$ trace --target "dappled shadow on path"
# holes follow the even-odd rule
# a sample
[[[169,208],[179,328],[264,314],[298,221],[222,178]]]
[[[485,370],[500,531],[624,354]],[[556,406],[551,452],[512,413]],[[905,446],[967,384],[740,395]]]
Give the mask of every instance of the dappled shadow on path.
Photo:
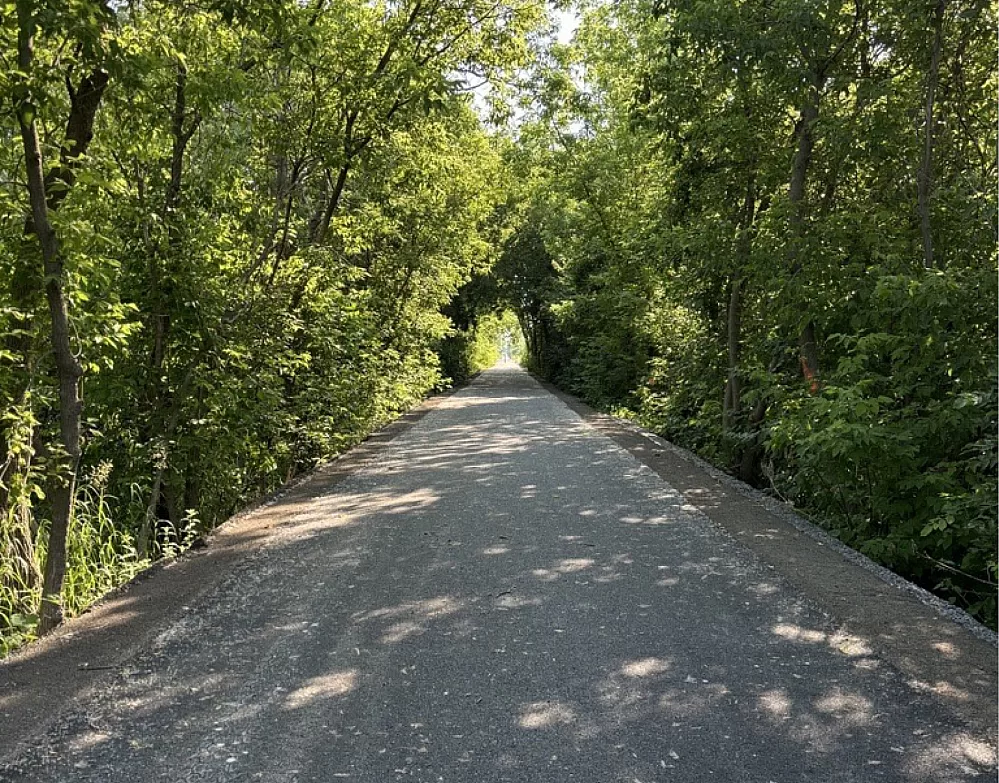
[[[869,643],[831,627],[821,613],[801,603],[772,572],[718,532],[679,495],[575,418],[520,373],[495,373],[445,403],[373,465],[328,494],[275,506],[272,531],[211,596],[205,596],[60,728],[22,772],[10,771],[10,780],[103,780],[124,770],[153,769],[166,780],[554,781],[962,781],[988,779],[992,753],[880,661]]]

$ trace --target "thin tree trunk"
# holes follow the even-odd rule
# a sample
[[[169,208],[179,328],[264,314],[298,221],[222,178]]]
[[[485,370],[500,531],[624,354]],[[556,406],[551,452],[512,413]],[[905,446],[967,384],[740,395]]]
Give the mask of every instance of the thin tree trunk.
[[[814,127],[819,115],[820,83],[810,86],[796,129],[798,143],[792,169],[789,194],[790,211],[790,251],[792,273],[798,273],[803,265],[800,257],[805,236],[805,219],[804,212],[807,177],[813,155],[815,142]],[[799,358],[803,374],[812,393],[817,393],[820,389],[818,345],[815,336],[815,322],[809,317],[799,336]]]
[[[149,556],[158,518],[156,513],[162,496],[169,455],[169,444],[173,439],[179,426],[184,403],[194,379],[195,365],[191,364],[188,369],[176,392],[169,400],[164,402],[164,407],[172,404],[172,410],[160,436],[161,450],[157,453],[150,497],[136,543],[137,551],[141,559]]]
[[[725,387],[723,411],[723,427],[727,430],[731,429],[739,415],[741,407],[741,388],[739,374],[741,347],[741,312],[742,308],[741,297],[744,280],[738,273],[731,281],[727,318],[728,366],[727,382]]]
[[[56,463],[59,467],[54,478],[51,503],[52,517],[45,568],[39,634],[46,634],[62,621],[61,593],[66,563],[66,542],[75,492],[76,474],[80,456],[80,428],[82,405],[79,384],[83,371],[72,349],[68,309],[64,291],[64,271],[56,234],[49,222],[44,196],[42,157],[35,123],[22,112],[19,116],[28,173],[29,188],[36,228],[42,249],[46,279],[45,291],[52,323],[51,338],[59,388],[59,415],[61,444],[64,454]]]
[[[157,465],[154,475],[153,485],[150,493],[150,497],[137,538],[136,546],[139,559],[146,559],[149,555],[151,544],[158,520],[157,511],[162,490],[163,478],[165,466],[162,461]]]
[[[179,206],[183,182],[184,162],[188,145],[201,123],[201,115],[196,110],[189,118],[187,108],[187,84],[188,72],[186,66],[182,61],[178,61],[175,88],[175,101],[171,116],[172,149],[171,154],[170,176],[164,202],[167,216]],[[172,228],[177,229],[176,220]]]
[[[12,454],[13,438],[18,437],[8,425],[0,430],[0,464],[8,466],[0,484],[0,517],[13,516],[12,545],[18,553],[22,568],[18,578],[25,589],[33,592],[43,581],[35,556],[35,537],[37,526],[27,493],[36,445],[36,434],[33,427],[24,435],[24,442],[17,444],[19,454]],[[34,320],[32,316],[44,287],[42,270],[37,267],[36,229],[33,208],[24,221],[22,246],[10,285],[10,301],[19,314],[12,325],[11,333],[4,345],[17,364],[16,385],[9,396],[20,407],[31,408],[30,385],[34,370]],[[57,211],[75,183],[76,171],[91,141],[94,119],[108,81],[107,72],[97,70],[85,77],[76,89],[67,81],[71,107],[58,162],[46,173],[43,180],[43,200],[49,214]],[[25,8],[19,7],[19,21],[28,23],[29,29],[21,28],[28,41],[19,40],[19,59],[30,64],[32,59],[30,32],[31,21]],[[19,103],[27,100],[27,96],[14,96]]]
[[[322,216],[313,242],[317,246],[323,244],[327,235],[333,217],[339,206],[350,169],[350,163],[349,159],[341,168]]]
[[[755,173],[751,172],[747,180],[746,190],[740,223],[741,229],[738,241],[738,269],[731,280],[727,317],[728,374],[725,390],[723,408],[723,427],[730,430],[741,411],[741,382],[740,378],[742,311],[742,294],[745,283],[745,271],[748,267],[752,248],[752,235],[756,212],[756,190]]]
[[[930,66],[927,76],[926,92],[923,153],[917,179],[918,205],[923,252],[923,262],[926,269],[933,269],[935,264],[932,232],[930,202],[932,182],[932,172],[934,145],[935,107],[936,89],[938,85],[943,33],[943,22],[946,0],[938,0],[934,12],[932,25],[934,33]]]
[[[21,88],[14,97],[24,153],[33,231],[41,248],[45,283],[44,288],[51,321],[51,340],[59,389],[59,417],[62,454],[55,460],[56,468],[51,495],[52,518],[44,573],[42,601],[38,631],[41,636],[56,627],[62,620],[61,594],[66,565],[66,541],[72,514],[77,471],[80,454],[80,425],[82,413],[80,382],[83,370],[72,349],[70,320],[64,289],[64,265],[57,236],[49,217],[50,211],[58,207],[65,195],[49,194],[36,119],[36,109],[26,88]],[[71,91],[71,113],[61,161],[68,162],[52,170],[68,191],[75,180],[75,169],[92,135],[93,121],[107,83],[107,76],[103,73],[85,94]],[[30,74],[33,68],[35,23],[31,3],[21,0],[17,5],[18,31],[18,68],[23,73]]]
[[[798,338],[799,358],[802,374],[809,385],[810,392],[816,395],[821,389],[821,381],[819,377],[819,354],[814,322],[810,319],[805,325]]]
[[[797,147],[792,170],[789,198],[791,209],[790,218],[791,240],[790,249],[792,273],[796,274],[804,267],[800,255],[803,250],[806,231],[805,220],[805,203],[807,178],[813,157],[815,142],[815,126],[819,116],[819,108],[823,89],[829,77],[829,73],[860,31],[865,18],[865,5],[859,0],[854,0],[855,12],[850,30],[833,51],[821,63],[816,62],[796,129]],[[817,394],[821,389],[819,346],[814,319],[808,317],[798,337],[799,356],[802,372],[812,394]]]
[[[797,238],[803,232],[804,220],[804,201],[808,170],[811,163],[814,147],[814,127],[819,115],[819,97],[818,88],[813,86],[809,90],[809,94],[801,111],[796,127],[797,147],[794,159],[790,184],[789,199],[791,206],[791,227]]]
[[[167,228],[167,246],[165,250],[155,249],[150,253],[149,267],[153,326],[153,344],[150,364],[148,404],[151,417],[170,408],[172,401],[168,388],[163,381],[163,367],[166,360],[171,320],[170,315],[171,303],[161,287],[160,261],[168,262],[176,256],[182,240],[181,217],[177,212],[183,192],[184,165],[188,147],[202,120],[199,111],[189,112],[187,108],[187,88],[188,72],[185,64],[178,60],[171,123],[172,142],[170,164],[170,172],[163,203],[163,219]],[[156,513],[163,495],[163,477],[168,464],[168,441],[177,424],[175,415],[166,426],[167,436],[162,438],[162,450],[155,455],[152,486],[150,496],[137,539],[137,550],[141,558],[148,557],[158,522]],[[153,440],[152,432],[147,431],[144,438],[147,442]]]
[[[759,429],[766,415],[768,404],[766,397],[761,396],[748,417],[748,423],[751,434],[752,433],[750,442],[742,453],[739,468],[739,479],[746,483],[755,486],[759,484],[762,452]]]

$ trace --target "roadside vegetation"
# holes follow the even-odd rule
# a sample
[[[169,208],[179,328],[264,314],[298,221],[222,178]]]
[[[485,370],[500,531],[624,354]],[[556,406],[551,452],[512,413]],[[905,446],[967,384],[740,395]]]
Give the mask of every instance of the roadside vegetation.
[[[474,112],[470,87],[485,80],[504,84],[528,59],[527,34],[546,20],[538,2],[300,2],[296,0],[102,3],[91,0],[18,0],[1,11],[3,145],[0,159],[0,653],[54,626],[154,559],[171,555],[242,506],[357,441],[435,389],[489,360],[479,338],[492,327],[465,325],[460,336],[442,310],[473,273],[486,271],[508,228],[496,208],[506,197],[501,138]]]
[[[506,297],[519,308],[532,368],[601,407],[635,419],[750,483],[786,499],[858,550],[996,627],[997,460],[996,73],[995,5],[984,2],[801,2],[747,3],[625,0],[588,7],[572,45],[552,47],[534,69],[512,165],[524,194],[524,219],[495,268]]]
[[[0,655],[49,630],[157,558],[174,555],[240,508],[358,441],[433,390],[467,379],[509,350],[536,371],[604,408],[636,419],[754,484],[786,497],[853,546],[995,625],[997,480],[996,67],[995,6],[978,0],[780,0],[768,3],[636,0],[585,3],[571,44],[553,41],[553,9],[540,0],[214,0],[194,1],[16,0],[0,10],[2,146],[0,150]]]

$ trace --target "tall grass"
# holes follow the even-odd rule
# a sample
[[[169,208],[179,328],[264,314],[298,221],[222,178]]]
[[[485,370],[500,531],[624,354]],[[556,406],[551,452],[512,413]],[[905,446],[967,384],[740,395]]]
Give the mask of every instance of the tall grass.
[[[67,569],[62,596],[65,617],[78,615],[104,594],[127,581],[149,564],[139,559],[131,533],[116,526],[110,514],[110,498],[105,492],[111,464],[103,463],[80,484],[67,540]],[[47,551],[48,521],[42,522],[33,551],[25,554],[16,525],[17,518],[7,519],[0,531],[0,658],[36,637],[37,614],[40,603],[40,590],[29,575],[32,569],[40,570]]]
[[[4,656],[17,647],[33,638],[41,592],[37,554],[34,550],[32,532],[22,517],[20,508],[14,507],[0,522],[0,657]]]
[[[63,589],[63,606],[66,617],[77,615],[91,605],[96,599],[130,579],[147,565],[148,561],[140,560],[131,533],[115,525],[111,517],[109,499],[105,490],[110,467],[109,463],[101,463],[88,483],[83,485],[77,494],[73,522],[67,540],[67,571]]]

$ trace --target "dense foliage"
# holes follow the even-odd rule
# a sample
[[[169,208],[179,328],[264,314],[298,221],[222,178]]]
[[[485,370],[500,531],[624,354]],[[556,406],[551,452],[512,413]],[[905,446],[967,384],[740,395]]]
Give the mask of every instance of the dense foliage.
[[[599,405],[630,415],[753,483],[786,497],[862,552],[951,600],[994,626],[996,610],[996,311],[996,16],[990,2],[792,0],[753,4],[716,0],[629,0],[590,7],[571,46],[551,47],[532,73],[533,106],[526,110],[515,165],[525,189],[525,219],[496,268],[521,316],[534,367]]]
[[[57,623],[154,558],[170,554],[247,502],[357,440],[446,380],[438,360],[458,335],[442,310],[473,273],[484,271],[505,229],[495,209],[504,191],[499,142],[484,130],[468,86],[487,79],[501,84],[527,57],[526,35],[544,21],[544,7],[536,2],[300,2],[296,0],[102,3],[91,0],[17,0],[0,9],[3,59],[0,167],[0,614],[0,650]],[[481,340],[467,339],[459,347],[481,364]]]

